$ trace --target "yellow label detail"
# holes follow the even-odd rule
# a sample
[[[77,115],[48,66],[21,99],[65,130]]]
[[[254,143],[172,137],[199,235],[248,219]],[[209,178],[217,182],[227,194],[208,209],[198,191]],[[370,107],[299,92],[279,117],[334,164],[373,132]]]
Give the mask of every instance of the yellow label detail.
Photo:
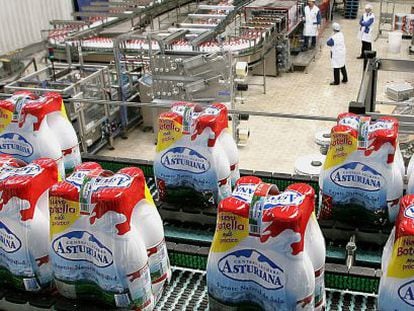
[[[150,191],[148,187],[147,188],[147,184],[145,184],[145,198],[149,204],[153,205],[155,208],[155,203],[152,196]]]
[[[159,119],[159,129],[157,142],[156,153],[166,149],[174,143],[174,142],[179,140],[182,136],[182,124],[171,119],[167,118]]]
[[[414,236],[404,236],[399,238],[394,244],[394,247],[391,255],[387,272],[387,277],[404,278],[414,277]]]
[[[224,252],[228,251],[236,246],[243,240],[248,237],[249,231],[249,227],[248,218],[242,217],[231,213],[223,212],[218,215],[216,228],[211,250],[213,252]]]
[[[13,112],[3,108],[0,108],[0,133],[4,131],[12,120],[12,118]]]
[[[324,169],[328,169],[335,166],[339,165],[345,161],[349,155],[357,150],[357,139],[351,135],[347,133],[333,133],[331,137],[331,141],[329,149],[324,164]]]
[[[49,198],[50,223],[50,227],[51,237],[55,235],[64,231],[70,227],[79,219],[80,213],[80,209],[79,202],[70,201],[59,197],[53,196]]]
[[[68,118],[64,103],[63,99],[62,98],[61,105],[61,115],[68,120],[70,119]]]

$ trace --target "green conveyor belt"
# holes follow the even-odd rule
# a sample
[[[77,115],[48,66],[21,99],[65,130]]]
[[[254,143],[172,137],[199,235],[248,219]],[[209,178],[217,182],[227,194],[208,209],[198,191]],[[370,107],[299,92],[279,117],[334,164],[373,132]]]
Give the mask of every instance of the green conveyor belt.
[[[208,310],[208,298],[206,282],[206,275],[204,271],[174,267],[171,281],[166,288],[157,305],[155,310],[160,311],[175,311]],[[63,298],[57,295],[50,296],[40,295],[30,295],[8,290],[0,290],[0,310],[30,310],[83,311],[111,310],[108,308],[89,301],[79,302]],[[376,296],[363,294],[352,292],[345,292],[329,289],[326,290],[327,303],[327,310],[361,311],[376,310]]]

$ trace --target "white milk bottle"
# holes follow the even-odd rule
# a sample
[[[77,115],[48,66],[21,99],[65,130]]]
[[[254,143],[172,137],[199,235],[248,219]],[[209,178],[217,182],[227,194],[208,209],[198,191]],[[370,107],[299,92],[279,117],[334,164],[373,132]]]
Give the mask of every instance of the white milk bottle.
[[[58,165],[60,175],[63,179],[65,175],[64,166],[60,146],[53,132],[50,128],[46,121],[47,108],[40,101],[27,101],[21,105],[19,103],[12,107],[5,107],[6,101],[2,101],[0,105],[4,109],[14,109],[13,117],[11,121],[0,135],[0,153],[11,155],[28,163],[38,158],[45,157],[54,159]]]
[[[89,220],[88,213],[84,212],[89,210],[89,205],[80,203],[80,191],[83,185],[93,177],[98,176],[103,174],[103,170],[99,164],[92,162],[85,162],[77,167],[74,172],[63,181],[58,183],[51,187],[49,194],[50,229],[52,241],[59,237],[72,232],[81,232],[89,227]],[[82,265],[68,270],[65,267],[65,261],[59,255],[57,258],[52,245],[50,251],[55,283],[59,292],[64,296],[68,298],[74,299],[78,298],[76,290],[76,281],[84,278],[82,267]]]
[[[48,254],[50,238],[48,229],[49,225],[48,208],[48,190],[58,179],[56,162],[51,159],[39,159],[28,165],[19,167],[8,166],[0,173],[2,200],[2,207],[0,211],[0,265],[7,269],[14,277],[15,282],[11,285],[27,291],[38,291],[51,285],[52,279],[52,272]]]
[[[414,169],[414,158],[412,155],[408,164],[407,171],[407,178],[410,180],[412,173]]]
[[[220,144],[215,144],[216,138],[216,133],[211,131],[208,135],[208,146],[211,151],[213,160],[213,164],[216,170],[218,193],[217,202],[218,202],[227,197],[231,196],[231,177],[230,164],[226,155],[225,151]]]
[[[407,170],[408,185],[407,186],[407,194],[414,194],[414,173],[413,175],[414,167],[414,158],[413,155],[410,159]]]
[[[210,114],[216,116],[217,120],[215,124],[216,130],[214,131],[220,133],[218,137],[218,143],[221,144],[226,154],[229,161],[231,173],[231,187],[234,188],[236,181],[240,178],[239,167],[239,156],[237,146],[232,136],[229,131],[228,124],[228,115],[226,106],[223,104],[216,103],[205,109],[204,114]]]
[[[392,223],[394,223],[398,213],[399,207],[399,201],[403,195],[403,189],[404,185],[402,176],[401,175],[401,170],[399,166],[395,161],[392,166],[392,175],[390,185],[387,191],[387,202],[389,218]]]
[[[138,202],[134,208],[132,215],[132,222],[136,224],[138,235],[142,237],[148,255],[149,267],[151,275],[152,288],[156,302],[159,299],[165,284],[168,283],[171,277],[171,272],[164,235],[164,230],[162,221],[151,195],[150,191],[146,185],[145,178],[141,170],[134,168],[127,168],[119,171],[120,174],[125,173],[136,176],[134,177],[139,180],[139,192],[135,194]]]
[[[156,219],[150,211],[141,205],[141,213],[135,216],[142,216],[142,219],[132,218],[138,204],[145,196],[145,180],[142,171],[137,168],[124,168],[112,176],[104,177],[99,176],[92,179],[82,188],[87,192],[80,195],[89,200],[91,205],[90,222],[92,231],[102,234],[103,243],[113,250],[114,260],[113,273],[118,274],[125,270],[126,274],[122,276],[128,280],[128,287],[133,289],[129,295],[115,296],[116,307],[126,307],[132,303],[137,307],[144,310],[152,310],[154,306],[154,297],[151,285],[151,268],[155,275],[160,276],[154,280],[155,288],[167,279],[167,266],[163,269],[159,266],[168,262],[166,251],[162,246],[163,236],[159,236],[161,223],[153,223],[151,235],[148,231],[148,222]],[[108,284],[104,281],[100,285],[103,290],[116,284]],[[133,271],[124,268],[130,260],[136,264],[128,264]],[[132,298],[130,302],[121,304],[122,299],[127,302],[127,298]],[[152,263],[148,260],[152,254]],[[162,257],[163,253],[165,250],[165,257]],[[144,230],[141,226],[147,226]],[[145,251],[142,253],[142,245]],[[108,228],[108,224],[113,225]],[[151,245],[146,246],[146,242]],[[156,289],[160,291],[161,287]]]
[[[197,205],[208,206],[217,204],[221,199],[231,194],[230,177],[230,165],[226,154],[221,144],[217,143],[219,133],[216,126],[217,116],[203,113],[201,107],[193,104],[179,103],[172,106],[172,112],[160,114],[157,152],[154,163],[154,172],[161,201],[183,204],[183,198]]]
[[[325,310],[326,299],[324,280],[324,270],[325,264],[326,250],[325,241],[323,235],[316,218],[315,212],[313,211],[306,226],[304,250],[308,254],[311,261],[314,269],[315,279],[315,295],[314,302],[316,311]],[[314,197],[315,192],[313,188],[308,185],[303,184],[303,193],[307,188],[309,192],[309,197]]]
[[[383,274],[380,281],[378,302],[379,310],[383,311],[406,310],[411,310],[414,306],[414,229],[414,195],[406,195],[401,200],[399,212],[395,223],[395,227],[392,232],[384,248],[382,260],[382,268]]]
[[[404,178],[406,174],[406,171],[404,161],[399,144],[398,140],[397,142],[395,154],[395,161],[397,164],[400,170],[401,174],[402,177]]]
[[[66,297],[81,295],[90,298],[95,297],[95,290],[102,291],[111,297],[109,301],[112,305],[122,308],[133,308],[141,310],[153,310],[156,300],[153,295],[159,297],[163,284],[168,280],[170,275],[168,259],[165,247],[162,224],[153,205],[149,190],[146,186],[142,171],[136,168],[125,168],[114,174],[109,174],[97,168],[86,174],[81,170],[87,171],[88,167],[80,165],[65,183],[60,183],[51,189],[51,199],[63,206],[71,206],[80,211],[77,217],[70,216],[71,225],[62,228],[60,223],[54,223],[51,256],[59,291]],[[90,291],[77,292],[85,280],[93,284]],[[77,256],[68,251],[68,247],[76,247],[80,244]],[[77,196],[79,202],[70,202]],[[74,268],[73,272],[67,269],[68,266]],[[73,262],[75,256],[80,263]],[[152,285],[151,272],[154,280]],[[92,252],[88,249],[97,250]]]
[[[399,199],[403,192],[402,184],[401,168],[398,164],[395,155],[397,149],[398,133],[398,120],[389,117],[378,119],[375,123],[370,123],[370,119],[365,117],[358,117],[346,114],[344,118],[338,120],[338,124],[332,128],[331,141],[323,168],[320,175],[320,183],[322,195],[320,214],[318,215],[320,219],[333,219],[351,224],[355,226],[368,226],[379,227],[394,221]]]
[[[238,310],[239,306],[260,308],[264,310],[279,310],[283,311],[300,310],[314,310],[314,303],[313,298],[315,286],[314,270],[310,258],[304,250],[306,225],[313,209],[310,198],[300,191],[304,188],[291,185],[286,195],[281,194],[274,196],[263,197],[255,204],[263,204],[262,212],[256,220],[260,228],[260,235],[252,234],[249,229],[249,204],[243,200],[233,197],[222,200],[219,205],[216,230],[208,260],[207,271],[207,281],[210,305],[210,310]],[[308,208],[298,206],[305,204]]]
[[[223,122],[219,109],[208,108],[195,120],[194,131],[191,139],[196,142],[203,148],[208,147],[208,151],[212,156],[212,164],[216,174],[218,190],[218,196],[216,202],[219,202],[223,199],[231,195],[231,173],[229,159],[225,150],[218,140],[220,135],[222,126],[219,124]]]
[[[62,98],[58,93],[48,93],[44,95],[45,100],[45,104],[50,105],[50,112],[47,116],[47,122],[49,126],[55,134],[58,139],[61,148],[66,172],[71,172],[75,167],[81,163],[81,158],[78,139],[75,131],[71,123],[68,119],[64,110],[64,106]]]

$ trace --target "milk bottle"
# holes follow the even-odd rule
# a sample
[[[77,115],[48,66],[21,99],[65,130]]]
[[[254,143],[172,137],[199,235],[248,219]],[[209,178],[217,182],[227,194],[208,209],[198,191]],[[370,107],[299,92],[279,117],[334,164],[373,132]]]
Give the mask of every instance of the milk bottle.
[[[228,118],[227,109],[225,105],[218,103],[216,103],[207,108],[204,112],[204,114],[218,116],[219,121],[215,125],[217,128],[216,132],[219,132],[218,143],[221,144],[229,160],[231,173],[231,187],[234,188],[236,181],[240,178],[239,167],[239,158],[237,146],[232,136],[229,131],[228,124]]]
[[[319,181],[322,197],[319,219],[333,219],[349,223],[353,225],[370,226],[381,226],[394,221],[398,205],[403,189],[403,182],[401,174],[401,167],[395,162],[395,156],[398,134],[398,121],[393,118],[379,118],[376,123],[371,123],[369,118],[346,114],[344,118],[338,118],[338,124],[332,128],[331,142],[328,151],[327,157],[320,175]]]
[[[44,95],[46,102],[50,107],[47,117],[47,122],[57,138],[62,152],[65,169],[67,173],[72,171],[75,167],[81,163],[81,158],[78,139],[75,131],[71,123],[67,118],[62,98],[58,93],[48,93]]]
[[[50,200],[52,206],[64,212],[64,219],[70,220],[69,224],[62,227],[61,222],[53,222],[63,217],[51,217],[52,225],[52,243],[51,256],[58,290],[66,297],[93,297],[96,290],[106,294],[104,301],[118,307],[131,307],[143,310],[152,310],[171,274],[164,239],[163,226],[148,189],[142,171],[136,168],[125,168],[114,174],[108,174],[92,163],[87,167],[82,163],[66,181],[52,187]],[[69,250],[73,246],[79,247],[77,255]],[[89,286],[92,291],[82,290],[82,286]],[[63,208],[69,206],[75,215],[68,215],[70,208]]]
[[[315,282],[314,269],[308,254],[304,251],[306,227],[313,209],[314,193],[311,187],[303,184],[295,184],[289,186],[286,191],[274,196],[261,197],[255,204],[262,208],[254,207],[262,213],[250,213],[251,208],[248,203],[235,197],[230,197],[221,201],[219,205],[216,230],[208,259],[207,272],[207,282],[211,310],[236,310],[242,305],[246,307],[252,306],[267,310],[314,310],[314,298]],[[249,220],[253,216],[259,229],[252,231],[249,225]]]
[[[214,205],[223,198],[227,197],[231,194],[230,163],[222,144],[218,142],[221,131],[221,127],[217,125],[223,122],[223,112],[216,109],[216,114],[211,111],[207,113],[195,104],[179,103],[172,106],[172,111],[160,115],[158,140],[156,157],[154,163],[154,172],[161,201],[184,204],[185,199],[194,204],[205,206]]]
[[[407,194],[414,194],[414,173],[413,175],[414,167],[414,157],[411,157],[407,170],[408,185],[407,186]]]
[[[38,291],[50,285],[52,280],[52,272],[48,254],[49,246],[49,233],[47,229],[49,225],[48,208],[48,190],[58,179],[57,167],[55,161],[43,158],[36,160],[25,166],[16,167],[12,161],[2,167],[0,175],[1,200],[0,213],[0,271],[14,280],[12,285],[20,289],[28,291]]]
[[[227,157],[230,165],[230,184],[233,189],[236,182],[240,177],[238,164],[239,160],[237,146],[229,132],[228,125],[228,115],[226,106],[217,102],[203,110],[202,106],[190,103],[179,102],[172,106],[172,111],[180,114],[183,118],[183,134],[191,134],[191,141],[193,142],[199,138],[201,133],[208,127],[215,133],[211,135],[209,142],[212,148],[220,145],[226,155],[220,155],[217,157],[222,158]],[[227,173],[223,173],[224,178]]]
[[[156,302],[159,299],[165,284],[171,279],[171,272],[164,235],[163,223],[154,202],[151,194],[145,182],[145,177],[142,171],[137,168],[126,168],[119,171],[118,174],[135,175],[135,177],[139,182],[139,193],[135,194],[140,199],[134,207],[132,215],[132,222],[137,225],[137,232],[142,238],[147,251],[151,276],[152,288]]]
[[[407,178],[410,179],[413,171],[414,169],[414,157],[411,157],[407,168]]]
[[[378,303],[380,311],[411,310],[414,306],[414,268],[413,264],[414,258],[414,195],[406,195],[401,200],[399,212],[393,229],[384,249],[382,260],[382,268],[383,274],[380,282]]]
[[[322,232],[316,219],[315,213],[313,212],[310,218],[306,228],[305,237],[305,242],[304,251],[308,254],[313,266],[315,278],[315,292],[314,303],[316,311],[324,310],[325,308],[326,300],[324,278],[324,272],[326,251],[325,242]]]
[[[2,114],[11,116],[10,121],[3,130],[0,135],[0,154],[8,154],[20,159],[28,163],[36,159],[43,157],[51,158],[57,161],[60,175],[63,179],[65,175],[64,166],[60,146],[53,132],[46,121],[46,116],[49,108],[40,101],[32,100],[25,98],[15,103],[11,101],[0,101],[0,108]]]
[[[42,97],[38,98],[35,94],[28,92],[20,92],[16,93],[4,103],[1,116],[6,118],[0,118],[0,132],[8,126],[12,121],[12,117],[8,115],[13,111],[13,119],[17,121],[21,115],[22,108],[30,101],[35,101],[43,105],[44,110],[42,113],[47,115],[47,122],[54,135],[59,142],[62,151],[64,164],[67,171],[70,172],[77,165],[81,162],[77,136],[71,124],[67,118],[62,99],[60,95],[56,93],[47,93]]]

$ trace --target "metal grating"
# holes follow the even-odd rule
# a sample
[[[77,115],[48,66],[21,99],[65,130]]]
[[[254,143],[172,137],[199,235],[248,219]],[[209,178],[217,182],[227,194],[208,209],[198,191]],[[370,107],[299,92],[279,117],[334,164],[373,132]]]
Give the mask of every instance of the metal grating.
[[[205,276],[206,272],[199,270],[193,270],[174,267],[171,281],[157,305],[155,310],[160,311],[168,311],[173,310],[178,311],[183,310],[200,310],[204,311],[208,310],[208,296]],[[377,310],[376,305],[377,299],[375,295],[369,295],[352,292],[347,292],[332,290],[327,290],[326,294],[327,300],[327,306],[326,310],[333,311],[372,311]]]
[[[162,310],[208,310],[208,301],[206,281],[204,271],[174,268],[171,281],[165,290],[163,295],[157,305],[155,310],[161,311]]]

